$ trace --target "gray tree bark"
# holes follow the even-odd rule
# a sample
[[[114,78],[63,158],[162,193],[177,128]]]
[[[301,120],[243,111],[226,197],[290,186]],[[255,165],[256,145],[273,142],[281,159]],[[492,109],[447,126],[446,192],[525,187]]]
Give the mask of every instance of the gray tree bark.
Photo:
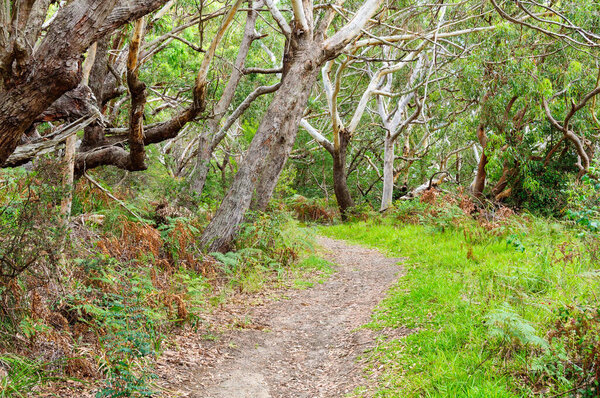
[[[288,112],[295,111],[299,114],[287,120],[282,125],[282,129],[278,138],[278,142],[271,151],[262,168],[257,184],[254,197],[251,208],[254,210],[263,211],[267,208],[269,202],[272,196],[281,174],[293,147],[296,138],[301,117],[309,97],[311,90],[315,83],[318,75],[318,68],[315,68],[315,73],[307,73],[306,78],[298,88],[295,94],[299,99],[295,109],[289,109]],[[301,110],[297,109],[301,106]]]
[[[246,59],[252,42],[257,39],[255,32],[256,21],[259,13],[252,8],[248,12],[244,31],[244,35],[228,82],[222,94],[213,111],[213,115],[207,120],[208,130],[201,133],[198,142],[198,147],[195,170],[191,178],[190,188],[198,195],[202,193],[210,167],[210,162],[212,154],[224,137],[224,135],[219,135],[221,121],[230,106],[232,102],[238,85],[243,75],[243,71]]]
[[[295,139],[302,114],[307,104],[310,91],[316,80],[319,72],[320,45],[312,40],[300,40],[300,45],[284,67],[285,71],[281,84],[266,112],[259,126],[229,191],[217,212],[201,237],[201,242],[210,252],[227,250],[243,219],[246,212],[250,207],[255,188],[261,189],[261,202],[257,207],[264,206],[270,197]],[[275,178],[275,182],[269,183],[268,178]],[[260,179],[263,183],[259,184]]]
[[[35,119],[60,97],[77,86],[81,80],[81,56],[90,45],[130,21],[146,14],[157,8],[167,0],[137,0],[115,7],[117,0],[78,0],[61,8],[39,45],[34,47],[25,43],[35,43],[41,31],[42,18],[29,19],[34,16],[35,7],[24,10],[17,10],[23,17],[23,26],[30,26],[26,30],[33,40],[25,41],[18,29],[3,40],[8,42],[8,46],[2,48],[0,55],[0,71],[4,89],[0,94],[0,164],[4,164],[6,160],[15,149],[25,131],[31,126]],[[47,2],[38,2],[46,7]]]
[[[384,152],[383,175],[383,183],[382,200],[380,210],[384,211],[392,205],[394,182],[394,169],[395,147],[395,140],[388,131],[387,131],[384,142]]]

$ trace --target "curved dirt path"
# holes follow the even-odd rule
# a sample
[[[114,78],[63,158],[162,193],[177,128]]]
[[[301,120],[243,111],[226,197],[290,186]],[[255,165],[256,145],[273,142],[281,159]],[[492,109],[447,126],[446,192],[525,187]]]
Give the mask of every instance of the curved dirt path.
[[[374,346],[375,335],[372,331],[358,328],[369,321],[374,308],[384,296],[389,287],[395,282],[401,269],[398,264],[402,259],[388,258],[377,251],[347,244],[343,242],[319,236],[318,243],[326,250],[324,257],[336,264],[336,271],[328,280],[309,289],[287,291],[285,300],[269,301],[262,305],[252,308],[248,314],[252,326],[229,333],[227,347],[220,351],[211,368],[204,369],[193,376],[186,387],[188,397],[201,398],[292,398],[342,397],[364,382],[362,365],[356,361],[358,356]]]

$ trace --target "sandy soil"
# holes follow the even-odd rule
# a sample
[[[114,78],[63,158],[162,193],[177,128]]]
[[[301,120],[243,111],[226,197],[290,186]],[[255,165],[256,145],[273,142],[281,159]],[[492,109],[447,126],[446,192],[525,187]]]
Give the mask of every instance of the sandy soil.
[[[186,328],[173,336],[152,370],[159,378],[154,381],[162,391],[161,398],[340,398],[351,392],[358,386],[375,386],[375,375],[364,375],[364,364],[358,357],[375,346],[377,337],[400,338],[412,331],[403,328],[376,332],[359,327],[370,321],[373,310],[402,272],[401,259],[386,257],[377,251],[347,244],[333,239],[318,237],[318,244],[324,248],[323,256],[335,264],[336,271],[325,282],[303,290],[263,291],[253,295],[242,295],[217,308],[212,314],[208,314],[197,331]],[[98,387],[96,381],[89,384],[69,382],[70,386],[62,383],[41,396],[69,398],[93,398]]]
[[[259,305],[248,308],[238,329],[226,333],[215,342],[197,341],[173,353],[165,352],[162,375],[172,375],[163,382],[174,395],[195,398],[291,398],[342,397],[367,381],[362,371],[363,365],[356,358],[374,346],[376,336],[373,331],[358,328],[370,320],[372,311],[399,276],[401,259],[387,258],[377,251],[351,245],[321,236],[317,242],[326,249],[325,257],[337,265],[336,272],[325,282],[304,290],[290,290],[279,300],[267,300]],[[179,374],[173,375],[172,362],[179,365]],[[193,360],[186,365],[186,349]]]

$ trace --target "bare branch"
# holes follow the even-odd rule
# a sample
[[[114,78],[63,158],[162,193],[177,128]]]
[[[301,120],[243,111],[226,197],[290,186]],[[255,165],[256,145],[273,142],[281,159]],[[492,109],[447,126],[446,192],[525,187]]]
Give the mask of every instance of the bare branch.
[[[283,69],[284,68],[268,68],[270,69],[265,68],[249,67],[251,68],[246,68],[243,70],[243,74],[275,74],[282,73]]]
[[[273,17],[279,26],[282,30],[285,36],[289,38],[291,35],[292,31],[289,25],[275,4],[273,0],[263,0],[269,9]]]
[[[213,142],[219,142],[226,133],[231,126],[243,113],[252,103],[255,100],[260,96],[266,94],[274,92],[280,87],[280,83],[269,86],[261,86],[257,88],[244,99],[244,100],[236,109],[227,119],[223,126],[215,136],[213,139]]]
[[[95,115],[83,117],[58,129],[54,132],[34,142],[19,146],[16,149],[1,167],[15,167],[21,165],[30,161],[36,157],[45,154],[55,151],[67,138],[75,134],[98,119],[101,116],[98,114],[93,114]]]
[[[311,30],[308,23],[304,9],[303,2],[302,0],[290,0],[292,7],[295,19],[300,25],[300,27],[304,32],[308,32]]]
[[[301,126],[324,148],[333,156],[334,150],[333,144],[328,140],[321,134],[303,117],[300,122],[300,126]]]
[[[324,50],[332,55],[336,55],[340,51],[349,43],[358,36],[372,16],[376,13],[383,1],[384,0],[366,0],[363,4],[356,12],[353,19],[335,34],[324,42]]]

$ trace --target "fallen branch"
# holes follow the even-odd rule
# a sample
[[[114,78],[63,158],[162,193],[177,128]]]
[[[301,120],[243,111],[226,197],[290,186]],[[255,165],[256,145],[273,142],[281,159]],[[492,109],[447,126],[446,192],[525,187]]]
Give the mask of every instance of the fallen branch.
[[[99,113],[94,115],[82,117],[71,123],[58,129],[58,130],[34,142],[19,146],[15,150],[1,167],[15,167],[26,163],[38,156],[52,152],[69,137],[75,134],[99,118]]]
[[[115,201],[132,215],[138,219],[141,223],[148,224],[148,222],[144,220],[138,215],[126,206],[126,204],[122,201],[117,198],[113,195],[96,181],[90,177],[87,173],[88,172],[83,172],[83,176],[95,186],[99,189],[109,197]]]

